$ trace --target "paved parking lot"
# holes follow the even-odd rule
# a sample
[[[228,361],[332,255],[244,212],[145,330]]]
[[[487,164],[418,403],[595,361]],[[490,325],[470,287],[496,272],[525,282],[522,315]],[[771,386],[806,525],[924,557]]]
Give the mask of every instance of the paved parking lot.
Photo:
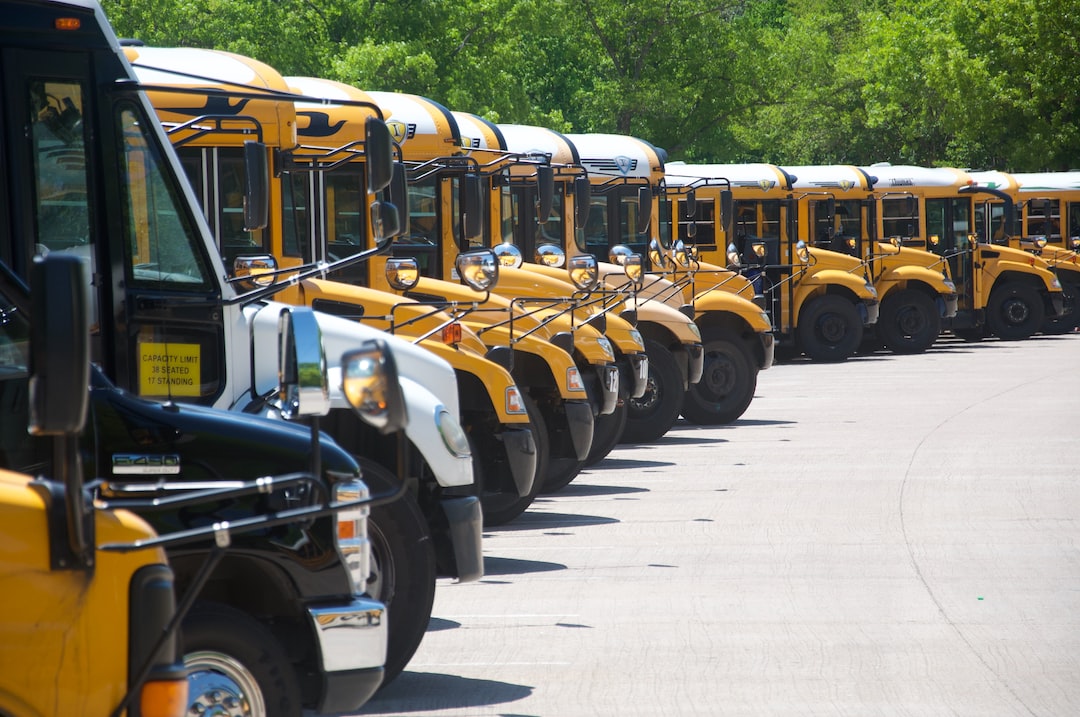
[[[579,715],[842,715],[874,717],[897,715],[1080,715],[1080,334],[1015,343],[943,341],[922,356],[863,356],[837,366],[794,362],[761,373],[756,399],[742,419],[730,427],[700,428],[681,422],[657,444],[620,447],[560,493],[541,498],[521,519],[485,534],[486,577],[481,583],[440,585],[428,635],[406,672],[365,707],[364,715],[573,717]]]

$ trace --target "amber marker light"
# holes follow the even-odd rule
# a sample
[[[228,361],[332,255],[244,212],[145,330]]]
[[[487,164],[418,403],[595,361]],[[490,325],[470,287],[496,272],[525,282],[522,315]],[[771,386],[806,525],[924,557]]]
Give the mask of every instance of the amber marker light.
[[[63,31],[75,31],[81,29],[81,21],[79,18],[69,17],[62,17],[54,19],[54,25],[55,29]]]
[[[453,345],[461,342],[462,338],[462,329],[461,324],[457,322],[454,322],[447,325],[442,328],[442,342],[448,345]]]

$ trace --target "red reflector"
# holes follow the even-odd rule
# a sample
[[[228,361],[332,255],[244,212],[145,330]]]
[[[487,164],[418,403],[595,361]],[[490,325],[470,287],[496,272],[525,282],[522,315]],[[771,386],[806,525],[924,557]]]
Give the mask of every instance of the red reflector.
[[[81,21],[79,18],[65,17],[55,19],[54,25],[57,30],[78,30],[81,26]]]
[[[462,329],[460,323],[454,322],[442,328],[442,342],[448,345],[452,345],[461,342],[462,338]]]

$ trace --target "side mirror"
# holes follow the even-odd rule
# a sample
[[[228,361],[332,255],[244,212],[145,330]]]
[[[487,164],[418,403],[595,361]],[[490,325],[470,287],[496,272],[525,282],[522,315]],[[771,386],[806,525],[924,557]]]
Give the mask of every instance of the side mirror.
[[[84,425],[89,399],[89,324],[85,296],[88,283],[83,261],[75,255],[55,253],[45,257],[35,257],[31,270],[32,306],[29,399],[30,418],[29,432],[36,436],[63,436],[80,432]]]
[[[677,240],[673,247],[673,255],[676,262],[679,266],[685,267],[689,267],[689,257],[684,242],[681,240]]]
[[[373,194],[385,188],[391,183],[394,173],[393,150],[393,140],[390,130],[384,121],[374,116],[368,116],[365,121],[365,158],[367,166],[367,192]]]
[[[358,349],[344,353],[341,360],[342,390],[349,403],[364,421],[376,428],[383,434],[393,433],[405,428],[408,420],[403,394],[392,352],[382,340],[367,341]]]
[[[377,243],[401,234],[399,222],[400,216],[399,209],[393,203],[382,201],[375,201],[370,206],[372,233]]]
[[[640,289],[643,283],[644,277],[644,271],[643,260],[640,254],[633,253],[625,257],[622,264],[625,274],[633,284],[635,288]]]
[[[544,244],[537,247],[535,252],[534,263],[551,267],[561,267],[565,264],[566,258],[565,253],[561,247],[553,244]]]
[[[266,144],[254,141],[245,141],[243,147],[243,156],[245,172],[244,231],[254,231],[262,229],[268,225],[269,213],[269,161]]]
[[[493,250],[497,258],[499,265],[503,267],[516,268],[520,267],[523,262],[523,258],[521,250],[514,244],[508,242],[504,242],[495,246]]]
[[[538,201],[537,216],[539,225],[547,222],[553,208],[554,186],[554,171],[552,167],[547,165],[542,165],[537,167],[537,191]]]
[[[393,164],[392,178],[389,187],[390,201],[397,210],[398,231],[395,236],[408,235],[410,227],[410,217],[407,182],[407,171],[405,165],[399,161]]]
[[[808,264],[810,259],[810,254],[808,246],[805,242],[800,240],[796,245],[796,255],[801,264]]]
[[[652,200],[653,196],[651,187],[644,186],[639,188],[638,193],[638,209],[636,231],[640,234],[647,233],[651,220]]]
[[[498,277],[499,264],[493,251],[485,248],[472,250],[459,254],[456,259],[455,266],[463,282],[475,291],[487,292],[497,283]]]
[[[634,255],[631,249],[625,245],[620,244],[609,248],[608,257],[610,263],[621,266],[625,266],[627,260],[630,256]]]
[[[693,219],[696,215],[696,194],[695,190],[691,189],[686,194],[684,198],[684,210],[683,215],[685,219]]]
[[[419,266],[417,260],[411,257],[393,257],[386,260],[384,274],[388,283],[394,290],[406,292],[412,289],[418,283],[420,276]]]
[[[721,225],[726,236],[731,236],[733,233],[734,211],[734,205],[733,192],[729,189],[725,189],[720,191],[720,217]]]
[[[314,311],[307,307],[286,307],[280,312],[278,329],[279,345],[278,396],[281,413],[288,420],[302,416],[322,416],[328,414],[330,407],[329,387],[327,375],[327,366],[320,328]]]
[[[276,259],[273,255],[265,254],[245,255],[237,256],[233,262],[233,278],[244,279],[241,283],[241,287],[245,290],[268,286],[274,282],[274,273],[278,268]]]
[[[587,177],[583,176],[577,176],[574,181],[575,226],[578,230],[585,226],[591,209],[591,193],[592,195],[591,183]]]
[[[583,254],[570,257],[567,261],[567,269],[571,281],[576,288],[583,291],[590,291],[597,285],[599,278],[598,262],[593,254]]]
[[[464,200],[463,204],[464,208],[463,227],[466,240],[474,239],[482,235],[483,225],[483,182],[479,175],[470,173],[465,175],[463,179]]]
[[[741,267],[741,257],[735,243],[729,243],[726,250],[727,256],[728,266],[734,268]]]

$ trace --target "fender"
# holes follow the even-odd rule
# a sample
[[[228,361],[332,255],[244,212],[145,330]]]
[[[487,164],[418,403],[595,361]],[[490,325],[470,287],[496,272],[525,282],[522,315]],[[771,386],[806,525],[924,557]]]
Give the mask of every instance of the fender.
[[[820,271],[809,273],[796,285],[794,293],[794,315],[798,316],[806,302],[815,296],[827,293],[830,287],[842,287],[855,296],[856,300],[877,305],[877,296],[869,291],[865,281],[862,276],[835,269],[826,269]]]
[[[445,445],[435,421],[440,410],[445,409],[456,419],[460,416],[456,377],[450,364],[423,348],[394,336],[346,319],[317,312],[326,352],[332,409],[350,410],[341,389],[340,358],[342,354],[368,339],[380,339],[387,342],[397,363],[409,418],[405,434],[422,454],[441,485],[445,487],[467,485],[473,482],[472,456],[453,455]],[[270,302],[248,308],[254,346],[273,346],[277,340],[277,324],[279,314],[284,305]],[[271,351],[254,351],[255,385],[258,395],[265,395],[277,385],[277,354]]]
[[[1041,281],[1045,290],[1051,293],[1061,293],[1061,287],[1054,273],[1047,268],[1045,262],[1038,260],[1044,266],[1034,265],[1029,261],[1016,261],[1017,257],[1010,256],[996,259],[982,259],[987,275],[991,280],[988,284],[993,285],[999,277],[1007,273],[1013,273],[1029,275],[1033,275]]]
[[[946,279],[942,273],[922,266],[906,264],[905,265],[889,266],[881,274],[874,283],[878,291],[878,297],[881,301],[887,294],[895,288],[905,286],[910,283],[918,282],[928,285],[939,295],[955,295],[955,287],[945,283]]]
[[[757,305],[742,296],[715,289],[701,293],[694,298],[695,318],[699,323],[709,315],[722,312],[736,316],[755,333],[764,333],[772,330],[772,325],[766,313]]]

